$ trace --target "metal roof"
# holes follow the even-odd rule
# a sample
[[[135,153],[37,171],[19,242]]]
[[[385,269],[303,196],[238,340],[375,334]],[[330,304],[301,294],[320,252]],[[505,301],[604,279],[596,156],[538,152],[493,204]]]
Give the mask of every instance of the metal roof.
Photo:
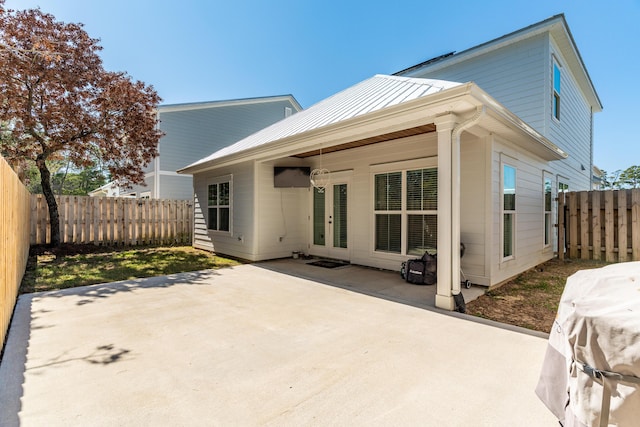
[[[184,168],[183,170],[237,153],[255,148],[269,143],[317,129],[419,98],[431,95],[449,88],[461,85],[461,83],[440,80],[383,75],[376,75],[317,103],[309,108],[299,112],[249,136],[206,157]]]

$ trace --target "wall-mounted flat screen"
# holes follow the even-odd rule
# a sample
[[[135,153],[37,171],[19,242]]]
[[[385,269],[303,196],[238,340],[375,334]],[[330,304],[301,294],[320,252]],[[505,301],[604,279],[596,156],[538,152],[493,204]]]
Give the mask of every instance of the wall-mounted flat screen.
[[[310,185],[310,167],[274,166],[274,187],[279,188],[308,188]]]

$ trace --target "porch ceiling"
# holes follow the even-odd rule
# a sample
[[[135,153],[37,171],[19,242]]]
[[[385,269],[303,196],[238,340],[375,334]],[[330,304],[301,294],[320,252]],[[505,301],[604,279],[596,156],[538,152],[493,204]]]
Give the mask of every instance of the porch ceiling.
[[[321,152],[325,154],[354,148],[392,140],[416,135],[434,132],[437,129],[434,123],[424,125],[367,138],[354,141],[333,146],[324,147]],[[321,154],[319,149],[296,154],[291,157],[305,158]]]

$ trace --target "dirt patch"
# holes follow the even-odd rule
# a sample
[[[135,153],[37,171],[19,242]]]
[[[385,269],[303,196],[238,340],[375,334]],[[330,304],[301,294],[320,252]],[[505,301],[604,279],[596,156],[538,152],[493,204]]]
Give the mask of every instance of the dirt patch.
[[[585,260],[563,260],[553,259],[528,271],[499,287],[468,303],[466,308],[468,314],[547,333],[550,331],[557,312],[558,304],[568,277],[580,270],[599,268],[608,264],[604,262]]]

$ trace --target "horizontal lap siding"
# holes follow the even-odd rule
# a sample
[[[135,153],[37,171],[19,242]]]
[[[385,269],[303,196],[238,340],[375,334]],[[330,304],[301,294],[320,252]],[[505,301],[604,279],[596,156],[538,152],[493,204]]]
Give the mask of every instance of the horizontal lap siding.
[[[561,87],[560,120],[553,119],[549,112],[550,128],[548,137],[569,155],[569,159],[551,163],[554,172],[569,179],[570,190],[589,190],[591,185],[591,120],[592,114],[588,103],[582,94],[576,82],[555,46],[551,51],[558,57],[561,67]],[[548,105],[551,110],[551,89],[549,89]],[[548,72],[551,77],[553,64],[551,61]]]
[[[491,239],[489,244],[492,252],[491,256],[492,276],[490,285],[497,284],[541,263],[553,257],[553,250],[544,247],[543,236],[544,225],[543,204],[543,170],[549,170],[549,163],[521,152],[507,141],[494,140],[492,160],[492,186],[496,189],[493,195],[493,214]],[[507,261],[502,261],[501,230],[501,206],[500,202],[501,184],[500,178],[501,168],[501,158],[516,167],[516,211],[515,258]]]
[[[194,177],[194,246],[200,248],[240,258],[253,260],[254,231],[253,220],[254,193],[253,182],[253,162],[247,162],[232,168],[228,168],[197,174]],[[226,233],[207,230],[208,202],[208,186],[215,178],[232,174],[232,233]]]
[[[545,79],[548,61],[548,36],[541,35],[524,41],[517,45],[512,45],[460,62],[447,66],[442,67],[437,63],[419,73],[411,74],[412,77],[420,77],[462,82],[472,81],[538,131],[545,135]]]
[[[462,268],[466,277],[474,283],[483,283],[488,281],[488,271],[485,266],[486,250],[486,218],[488,210],[487,201],[487,194],[490,190],[486,180],[489,155],[489,147],[485,138],[478,138],[464,132],[461,139],[461,227],[460,238],[466,249],[462,261]]]
[[[258,245],[257,259],[270,259],[291,256],[293,251],[307,251],[308,232],[309,200],[310,195],[309,188],[274,188],[274,166],[309,166],[308,162],[304,160],[283,159],[279,161],[262,163],[257,164],[257,182],[258,188],[257,194]]]
[[[161,123],[160,128],[165,134],[160,142],[160,169],[164,171],[175,171],[211,154],[218,150],[284,118],[285,107],[291,107],[291,103],[286,101],[233,105],[186,110],[182,111],[160,112]]]

